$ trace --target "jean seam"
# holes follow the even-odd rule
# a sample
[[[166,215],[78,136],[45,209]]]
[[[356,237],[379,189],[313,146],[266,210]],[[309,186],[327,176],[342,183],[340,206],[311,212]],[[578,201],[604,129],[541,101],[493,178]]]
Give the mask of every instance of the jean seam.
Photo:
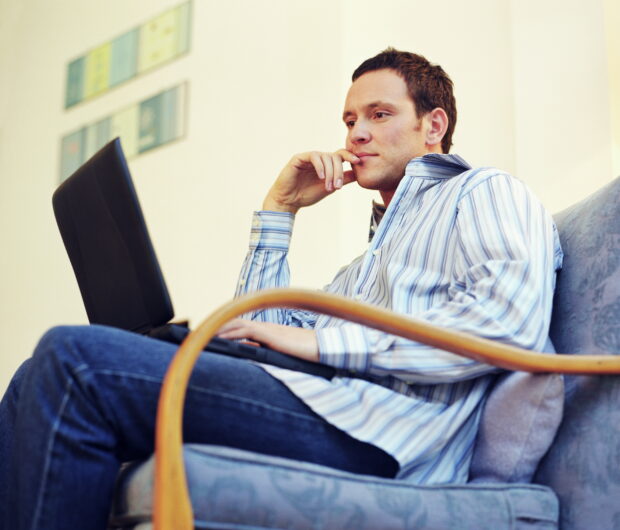
[[[38,493],[36,506],[31,528],[36,528],[42,507],[51,464],[51,456],[63,414],[65,410],[71,394],[71,390],[74,384],[72,380],[68,380],[65,389],[65,393],[58,411],[56,419],[52,428],[52,435],[50,438],[46,451],[45,461],[40,488]]]

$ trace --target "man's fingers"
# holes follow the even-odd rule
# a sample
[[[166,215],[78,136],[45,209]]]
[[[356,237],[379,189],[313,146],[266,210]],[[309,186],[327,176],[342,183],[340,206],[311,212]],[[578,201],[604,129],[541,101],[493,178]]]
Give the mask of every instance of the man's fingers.
[[[250,338],[251,330],[251,325],[248,320],[240,319],[233,319],[222,326],[217,332],[217,336],[228,339],[233,339]]]
[[[310,160],[317,174],[320,179],[325,179],[325,169],[323,163],[322,156],[321,158],[321,153],[317,152],[311,152],[310,155]]]
[[[343,161],[349,162],[351,164],[357,164],[361,161],[359,157],[358,157],[353,153],[352,152],[345,149],[341,149],[335,152],[335,154],[337,154],[341,157]]]
[[[334,173],[333,180],[335,189],[339,189],[343,186],[344,182],[343,177],[343,160],[341,156],[337,153],[333,153],[331,156],[334,169]]]
[[[340,179],[336,179],[336,187],[339,188],[356,180],[355,177],[354,172],[350,170],[344,171],[342,167],[342,162],[349,162],[352,166],[356,164],[360,163],[360,159],[353,153],[345,149],[342,149],[333,154],[339,157],[341,161],[339,165],[340,169]]]
[[[303,170],[305,164],[311,165],[318,178],[324,181],[324,189],[330,193],[355,180],[350,172],[344,172],[343,163],[357,164],[361,161],[356,155],[345,149],[341,149],[335,152],[326,152],[312,151],[296,155],[292,160],[293,165],[299,170]]]
[[[335,172],[334,162],[332,159],[332,153],[321,153],[321,158],[325,172],[325,189],[328,191],[333,191],[334,187],[334,170]]]
[[[342,149],[333,153],[321,153],[322,166],[324,170],[325,189],[330,192],[340,188],[344,185],[349,183],[355,180],[352,173],[348,173],[346,178],[344,174],[343,163],[348,162],[351,164],[357,164],[361,160],[354,154],[346,149]]]

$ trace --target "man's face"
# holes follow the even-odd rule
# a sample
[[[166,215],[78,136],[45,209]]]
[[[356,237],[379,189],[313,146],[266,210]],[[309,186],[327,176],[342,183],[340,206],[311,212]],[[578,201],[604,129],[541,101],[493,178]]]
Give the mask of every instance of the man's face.
[[[418,118],[405,81],[392,69],[383,69],[363,74],[351,85],[345,103],[343,119],[348,129],[346,141],[346,149],[354,153],[361,159],[361,163],[352,166],[358,183],[365,188],[379,190],[387,205],[404,173],[406,165],[411,159],[428,153],[429,149],[425,142],[426,125],[424,120]]]

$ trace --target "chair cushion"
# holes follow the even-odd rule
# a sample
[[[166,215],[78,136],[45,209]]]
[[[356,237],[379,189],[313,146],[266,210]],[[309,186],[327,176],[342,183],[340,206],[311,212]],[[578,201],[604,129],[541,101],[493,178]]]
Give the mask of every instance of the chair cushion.
[[[482,416],[470,468],[470,482],[528,483],[532,481],[535,472],[542,457],[546,454],[554,439],[562,417],[564,397],[564,386],[562,376],[557,374],[534,374],[522,372],[510,372],[500,376],[487,401]]]
[[[598,192],[556,216],[565,255],[564,266],[558,277],[552,324],[552,338],[559,352],[579,354],[620,354],[620,179],[616,179]],[[559,496],[561,507],[561,525],[563,529],[618,528],[620,524],[620,469],[617,462],[620,452],[620,376],[566,376],[565,415],[552,448],[542,461],[534,481],[551,486]]]
[[[202,445],[185,445],[184,454],[195,517],[195,528],[277,528],[390,529],[419,528],[444,530],[470,528],[550,529],[557,528],[558,507],[556,497],[550,489],[535,485],[476,485],[416,486],[402,481],[350,474],[325,467],[228,448]],[[112,515],[112,528],[150,528],[153,464],[152,459],[145,463],[125,469],[120,479]]]

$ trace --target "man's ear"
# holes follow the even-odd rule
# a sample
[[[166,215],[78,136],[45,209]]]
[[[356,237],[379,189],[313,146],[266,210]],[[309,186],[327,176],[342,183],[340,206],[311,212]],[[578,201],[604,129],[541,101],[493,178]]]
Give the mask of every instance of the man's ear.
[[[428,125],[426,133],[426,145],[436,145],[441,147],[441,142],[447,130],[449,121],[447,114],[443,108],[437,107],[431,111],[425,116]]]

